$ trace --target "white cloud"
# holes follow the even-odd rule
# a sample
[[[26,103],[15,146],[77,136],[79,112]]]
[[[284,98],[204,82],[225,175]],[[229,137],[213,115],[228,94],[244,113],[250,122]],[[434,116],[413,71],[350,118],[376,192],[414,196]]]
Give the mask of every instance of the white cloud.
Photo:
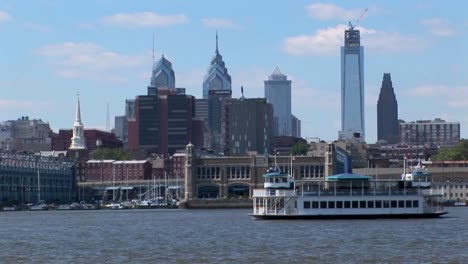
[[[447,102],[448,106],[456,108],[461,108],[468,107],[468,86],[456,86],[440,85],[437,84],[433,85],[423,85],[419,86],[409,89],[405,92],[406,95],[416,97],[432,97],[436,98],[440,102]]]
[[[343,45],[344,33],[348,28],[348,26],[341,24],[334,27],[329,27],[325,29],[320,29],[311,35],[303,35],[288,37],[283,44],[284,50],[288,53],[294,55],[338,55],[340,47]],[[356,27],[360,30],[361,36],[361,44],[368,50],[380,52],[397,52],[405,50],[414,50],[423,47],[423,42],[415,37],[394,32],[386,32],[373,29],[369,29],[362,27]]]
[[[333,4],[321,3],[314,3],[306,7],[307,12],[311,17],[316,18],[320,20],[330,20],[334,19],[343,20],[355,20],[359,18],[363,11],[363,9],[353,9],[347,10],[343,8]]]
[[[26,28],[36,31],[45,33],[50,32],[52,31],[51,27],[45,25],[29,22],[24,22],[23,25]]]
[[[444,37],[451,36],[455,35],[455,31],[452,27],[450,23],[446,20],[439,18],[432,18],[430,19],[425,19],[420,21],[420,24],[427,26],[430,32],[435,35]]]
[[[0,110],[1,108],[8,109],[14,108],[19,109],[29,109],[33,108],[34,104],[32,101],[24,101],[16,100],[0,99]]]
[[[138,13],[120,13],[105,17],[101,20],[104,24],[120,26],[127,27],[146,27],[165,26],[177,24],[183,24],[188,22],[188,18],[184,15],[180,14],[174,15],[161,15],[151,12],[142,12]]]
[[[11,19],[11,15],[8,13],[4,11],[1,11],[0,9],[0,22],[7,21]]]
[[[207,26],[208,27],[217,28],[236,29],[240,29],[240,26],[235,23],[232,21],[227,19],[217,18],[203,18],[202,21],[203,25]]]
[[[93,43],[87,43],[65,42],[66,43],[45,46],[39,49],[38,53],[43,56],[48,57],[56,68],[56,74],[63,77],[70,78],[83,77],[97,80],[101,80],[115,82],[124,82],[127,80],[118,73],[119,70],[126,70],[139,67],[145,65],[150,57],[143,55],[127,55],[105,50],[101,47]]]

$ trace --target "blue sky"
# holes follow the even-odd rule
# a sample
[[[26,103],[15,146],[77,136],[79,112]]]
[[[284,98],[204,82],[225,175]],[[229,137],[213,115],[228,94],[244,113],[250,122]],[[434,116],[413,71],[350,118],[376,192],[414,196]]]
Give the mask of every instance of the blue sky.
[[[0,111],[0,120],[9,120],[27,116],[48,121],[53,129],[70,128],[73,124],[76,94],[80,93],[83,124],[88,128],[106,128],[106,103],[110,105],[111,124],[114,116],[124,114],[124,100],[145,93],[150,77],[152,58],[152,36],[154,32],[156,58],[163,54],[172,62],[176,77],[176,87],[187,87],[187,93],[201,98],[203,78],[215,49],[215,30],[219,32],[219,48],[233,81],[233,95],[238,98],[243,84],[246,97],[263,97],[263,82],[277,65],[292,81],[292,108],[294,114],[302,120],[302,136],[334,140],[340,127],[340,48],[347,22],[356,20],[364,9],[369,9],[358,24],[365,53],[366,134],[368,142],[376,142],[376,104],[384,71],[391,74],[399,106],[399,118],[409,121],[439,117],[461,123],[461,136],[467,138],[468,128],[468,1],[345,1],[137,1],[4,1],[0,3]]]

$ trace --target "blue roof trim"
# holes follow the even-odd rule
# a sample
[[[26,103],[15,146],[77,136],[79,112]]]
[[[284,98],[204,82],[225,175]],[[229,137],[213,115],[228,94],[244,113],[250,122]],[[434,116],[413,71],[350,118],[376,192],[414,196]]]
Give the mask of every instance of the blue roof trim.
[[[327,176],[327,180],[339,181],[342,180],[369,180],[372,178],[369,176],[362,175],[350,173],[344,173],[342,174],[333,175],[328,177]]]
[[[270,172],[272,173],[267,173],[262,176],[264,177],[287,177],[290,175],[286,174],[277,172]]]

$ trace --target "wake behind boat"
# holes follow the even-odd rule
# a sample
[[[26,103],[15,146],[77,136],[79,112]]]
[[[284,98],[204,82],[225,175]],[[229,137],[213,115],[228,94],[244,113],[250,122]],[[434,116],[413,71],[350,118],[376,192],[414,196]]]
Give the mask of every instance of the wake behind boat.
[[[447,213],[443,209],[441,200],[443,196],[443,191],[430,188],[431,176],[420,167],[415,169],[409,174],[404,173],[401,180],[381,180],[373,179],[369,176],[347,173],[330,176],[325,180],[294,180],[290,175],[281,173],[277,167],[269,168],[265,176],[264,189],[256,189],[253,193],[253,211],[252,216],[258,219],[342,219],[351,218],[355,219],[396,218],[431,218],[438,217]]]

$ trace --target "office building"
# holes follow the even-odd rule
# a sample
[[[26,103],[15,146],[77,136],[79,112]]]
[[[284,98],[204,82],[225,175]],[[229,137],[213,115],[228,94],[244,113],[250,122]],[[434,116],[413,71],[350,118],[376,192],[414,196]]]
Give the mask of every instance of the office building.
[[[272,104],[273,108],[273,130],[274,136],[292,136],[291,105],[291,80],[288,80],[286,75],[282,74],[282,73],[277,65],[273,72],[264,83],[264,87],[265,97],[268,103]]]
[[[360,31],[351,26],[345,31],[344,46],[341,47],[341,130],[339,133],[339,140],[350,140],[354,141],[365,142],[365,124],[364,101],[364,53],[363,46],[360,45]]]
[[[391,79],[390,73],[384,73],[382,84],[377,104],[377,137],[378,141],[384,140],[388,143],[393,144],[398,143],[399,139],[398,107],[398,105],[394,91]]]
[[[426,145],[424,144],[434,145],[440,147],[447,147],[457,145],[460,141],[460,122],[447,122],[439,118],[435,118],[434,120],[420,120],[412,122],[400,122],[399,125],[400,139],[401,143],[412,145]]]
[[[229,100],[224,102],[223,116],[225,129],[223,129],[223,133],[225,141],[224,155],[245,155],[251,151],[261,154],[266,154],[270,153],[272,140],[273,112],[272,105],[266,102],[265,98],[258,98],[246,99],[242,98],[237,100]]]
[[[148,95],[157,95],[157,90],[163,87],[171,89],[175,89],[175,74],[172,68],[172,63],[168,60],[162,55],[160,60],[157,61],[153,66],[151,79],[150,84],[148,87]]]
[[[231,77],[229,74],[222,57],[219,52],[218,47],[218,35],[216,32],[216,46],[215,53],[212,59],[207,73],[204,78],[203,85],[203,98],[208,99],[210,89],[211,90],[227,90],[231,91]]]
[[[301,136],[301,120],[296,117],[297,116],[291,115],[292,134],[293,137],[300,138]]]

